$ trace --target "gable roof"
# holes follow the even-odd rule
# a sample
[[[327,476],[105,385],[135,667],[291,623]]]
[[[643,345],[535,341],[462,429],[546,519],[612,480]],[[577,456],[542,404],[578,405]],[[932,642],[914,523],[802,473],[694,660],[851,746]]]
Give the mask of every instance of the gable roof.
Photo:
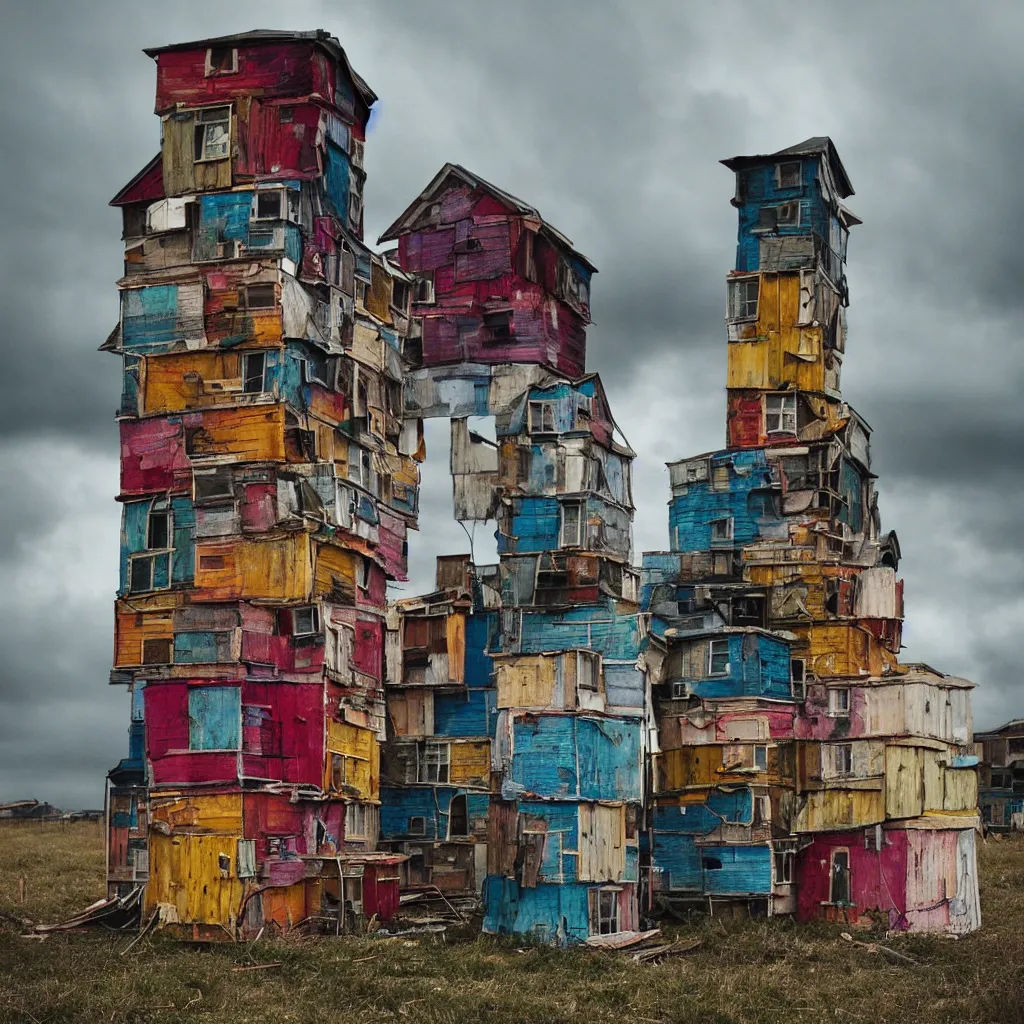
[[[260,29],[235,34],[209,38],[157,47],[146,48],[142,51],[148,56],[155,59],[162,53],[188,50],[205,49],[210,47],[245,44],[259,45],[266,43],[310,42],[319,46],[343,64],[365,103],[370,107],[377,100],[377,96],[365,81],[354,70],[338,39],[323,29],[298,32]]]
[[[484,191],[515,213],[538,222],[540,233],[544,235],[558,247],[566,251],[579,261],[593,274],[598,270],[587,258],[573,248],[571,240],[543,219],[538,210],[504,190],[473,173],[460,165],[449,162],[445,164],[419,195],[406,209],[379,237],[378,244],[396,239],[416,222],[426,206],[431,205],[449,179],[454,178],[474,189]]]
[[[123,186],[109,202],[109,206],[123,206],[138,202],[155,200],[164,198],[164,193],[162,173],[162,153],[157,153],[128,183]]]
[[[854,194],[853,186],[831,139],[825,135],[809,138],[801,142],[772,153],[748,156],[739,156],[719,161],[724,165],[734,171],[765,163],[777,161],[779,157],[824,155],[828,161],[833,177],[842,199]]]

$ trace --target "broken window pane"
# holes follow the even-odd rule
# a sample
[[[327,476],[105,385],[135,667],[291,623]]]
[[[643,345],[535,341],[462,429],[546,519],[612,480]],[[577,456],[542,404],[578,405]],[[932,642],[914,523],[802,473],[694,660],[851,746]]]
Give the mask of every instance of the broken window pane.
[[[169,548],[169,514],[165,512],[151,512],[148,518],[147,549],[163,550]]]
[[[256,195],[256,219],[260,220],[271,219],[283,219],[282,209],[283,192],[279,190],[259,190]]]
[[[206,71],[207,76],[233,73],[237,71],[237,49],[229,47],[214,47],[207,50]]]
[[[800,187],[802,183],[802,164],[798,161],[782,163],[776,165],[776,177],[777,187],[781,189]]]
[[[135,593],[153,590],[153,574],[154,560],[149,557],[134,557],[131,561],[130,568],[129,591]]]
[[[243,392],[247,394],[259,394],[265,390],[265,378],[266,356],[262,353],[248,353],[243,356]]]
[[[195,125],[195,151],[194,156],[196,161],[222,159],[228,157],[230,152],[230,107],[219,107],[210,109],[197,111]]]

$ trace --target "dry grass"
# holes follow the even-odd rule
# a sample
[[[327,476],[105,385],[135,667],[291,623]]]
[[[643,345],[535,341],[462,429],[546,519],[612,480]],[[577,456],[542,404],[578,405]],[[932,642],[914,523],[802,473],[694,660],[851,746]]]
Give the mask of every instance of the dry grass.
[[[526,948],[486,937],[460,945],[428,940],[319,939],[261,942],[254,946],[194,947],[148,936],[122,957],[129,939],[100,933],[55,935],[43,943],[25,939],[0,915],[0,1022],[205,1022],[216,1024],[271,1022],[533,1022],[551,1024],[699,1021],[703,1024],[753,1024],[757,1022],[979,1022],[1024,1021],[1024,839],[1013,838],[981,846],[984,929],[961,942],[935,937],[906,937],[890,943],[919,962],[915,965],[892,962],[841,941],[835,928],[798,926],[783,922],[704,921],[687,930],[703,935],[702,948],[685,958],[642,967],[617,954]],[[102,894],[102,843],[98,825],[0,828],[0,911],[38,921],[59,919]],[[278,961],[281,968],[240,973],[233,966]],[[27,901],[18,904],[18,877],[27,880]]]

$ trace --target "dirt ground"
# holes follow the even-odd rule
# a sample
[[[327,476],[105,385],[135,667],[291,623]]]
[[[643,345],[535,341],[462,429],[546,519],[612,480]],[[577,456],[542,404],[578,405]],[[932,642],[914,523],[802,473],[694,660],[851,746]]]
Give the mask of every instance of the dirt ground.
[[[102,896],[103,851],[100,825],[84,824],[0,827],[0,1020],[41,1024],[192,1021],[225,1024],[268,1022],[535,1022],[539,1024],[686,1022],[741,1024],[768,1022],[935,1022],[1024,1022],[1024,838],[1011,837],[980,844],[983,930],[960,941],[942,937],[906,936],[883,941],[915,962],[911,963],[842,941],[839,927],[795,925],[787,921],[702,920],[669,932],[703,939],[693,953],[657,964],[638,964],[622,953],[532,948],[501,940],[307,938],[212,946],[185,945],[156,934],[127,949],[132,937],[99,932],[55,934],[44,941],[24,938],[15,920],[58,921]],[[25,900],[20,901],[19,881],[25,878]]]

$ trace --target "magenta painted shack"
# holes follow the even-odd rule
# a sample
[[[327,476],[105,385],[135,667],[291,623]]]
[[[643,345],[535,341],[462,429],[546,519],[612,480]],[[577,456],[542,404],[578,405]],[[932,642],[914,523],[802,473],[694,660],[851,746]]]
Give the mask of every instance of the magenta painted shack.
[[[821,919],[866,925],[875,922],[894,930],[969,932],[977,927],[978,891],[974,869],[974,828],[916,827],[911,823],[843,832],[817,834],[798,856],[797,917],[802,921]]]
[[[590,322],[589,297],[593,265],[571,247],[571,242],[543,220],[535,209],[455,164],[446,164],[406,213],[382,235],[380,241],[398,240],[401,269],[426,279],[417,285],[413,315],[422,318],[423,363],[426,367],[455,363],[538,363],[575,379],[585,370],[585,326]]]

